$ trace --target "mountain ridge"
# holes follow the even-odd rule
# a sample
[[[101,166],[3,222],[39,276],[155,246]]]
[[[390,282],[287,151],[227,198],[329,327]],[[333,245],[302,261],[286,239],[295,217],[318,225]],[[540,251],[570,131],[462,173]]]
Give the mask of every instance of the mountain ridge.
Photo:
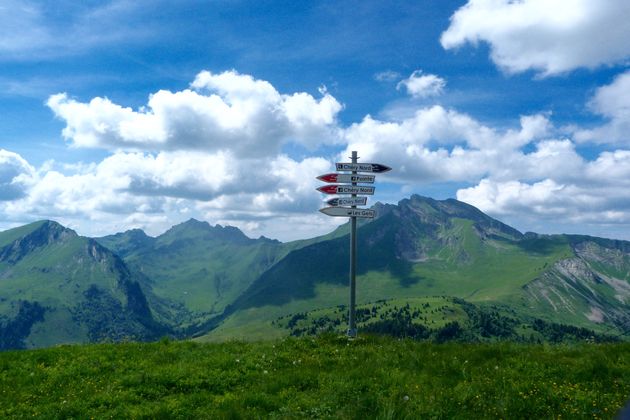
[[[144,340],[166,333],[180,337],[195,335],[202,339],[271,337],[289,333],[278,327],[280,317],[344,304],[347,298],[349,224],[341,225],[325,236],[284,243],[263,237],[249,238],[238,227],[216,225],[190,218],[154,238],[138,228],[99,238],[85,238],[53,221],[41,221],[0,233],[0,290],[12,293],[11,302],[0,297],[0,334],[21,324],[24,337],[10,342],[31,346],[45,345],[46,341],[29,339],[42,335],[42,327],[51,320],[50,301],[65,295],[73,308],[59,323],[71,321],[84,326],[83,340],[121,339],[125,334]],[[578,327],[625,334],[630,326],[628,317],[630,297],[630,242],[584,235],[545,235],[528,232],[524,234],[469,205],[453,199],[440,200],[414,195],[393,204],[374,203],[377,218],[359,222],[358,300],[363,304],[384,299],[406,299],[440,295],[468,301],[475,305],[502,305],[513,309],[524,320],[540,315],[540,322],[561,322]],[[58,290],[38,291],[43,283],[25,281],[19,286],[19,275],[43,282],[48,277]],[[25,323],[13,322],[21,310]],[[62,270],[60,259],[73,269]],[[77,340],[79,336],[65,335],[64,340]],[[80,290],[74,293],[66,284]]]
[[[108,339],[120,340],[126,337],[136,339],[152,339],[169,330],[156,320],[143,289],[148,287],[142,279],[128,269],[123,260],[93,239],[79,236],[72,230],[51,221],[40,221],[17,229],[0,233],[0,286],[3,298],[0,302],[0,347],[36,347],[64,342],[84,342]]]
[[[627,321],[629,278],[620,269],[630,267],[629,242],[581,235],[526,235],[466,204],[453,199],[440,201],[415,195],[394,205],[380,205],[381,213],[378,218],[358,228],[359,258],[357,287],[358,299],[365,303],[383,298],[397,298],[417,296],[447,295],[483,304],[492,302],[509,304],[525,316],[541,315],[547,322],[557,320],[582,327],[614,329],[625,334],[630,326]],[[257,317],[264,317],[266,312],[283,316],[299,307],[308,311],[327,305],[331,307],[344,303],[346,299],[330,294],[347,284],[348,236],[308,246],[293,252],[262,275],[228,308],[214,327],[222,337],[228,328],[240,328]],[[580,249],[591,249],[593,243],[601,248],[598,254],[581,252]],[[607,279],[588,289],[587,284],[593,278]],[[268,324],[258,327],[269,329],[274,320],[270,316]],[[618,252],[616,259],[610,256]]]

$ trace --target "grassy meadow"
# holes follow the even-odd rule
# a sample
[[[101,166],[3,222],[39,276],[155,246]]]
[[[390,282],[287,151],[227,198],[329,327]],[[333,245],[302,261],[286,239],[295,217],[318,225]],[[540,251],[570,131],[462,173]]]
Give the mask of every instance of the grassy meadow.
[[[0,353],[0,418],[276,418],[511,418],[613,418],[630,396],[630,343],[604,344],[525,345],[504,342],[480,344],[447,343],[443,344],[369,336],[350,341],[338,335],[329,334],[317,337],[293,338],[262,342],[193,343],[164,340],[154,343],[97,344]]]

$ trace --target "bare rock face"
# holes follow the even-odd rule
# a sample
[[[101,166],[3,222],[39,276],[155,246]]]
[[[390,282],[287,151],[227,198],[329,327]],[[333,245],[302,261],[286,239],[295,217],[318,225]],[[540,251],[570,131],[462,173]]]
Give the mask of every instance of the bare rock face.
[[[617,247],[612,241],[602,241],[606,246],[584,237],[581,241],[573,243],[574,257],[561,260],[555,263],[551,269],[543,273],[539,278],[525,286],[526,291],[532,300],[557,312],[567,311],[582,316],[592,322],[597,323],[607,322],[619,326],[623,329],[627,328],[630,298],[629,266],[630,255]]]

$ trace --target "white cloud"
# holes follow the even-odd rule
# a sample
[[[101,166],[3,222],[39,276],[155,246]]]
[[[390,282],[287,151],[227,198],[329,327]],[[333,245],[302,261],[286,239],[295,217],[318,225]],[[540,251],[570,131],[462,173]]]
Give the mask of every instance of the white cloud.
[[[12,168],[11,180],[28,173],[30,184],[16,194],[0,183],[0,193],[8,192],[5,201],[0,203],[0,214],[5,221],[25,222],[46,218],[56,219],[86,235],[106,234],[135,227],[145,228],[154,233],[186,218],[212,216],[211,222],[229,220],[235,225],[248,228],[251,233],[265,233],[270,237],[269,225],[280,226],[283,219],[295,219],[306,214],[314,214],[321,203],[320,195],[315,191],[317,175],[331,170],[331,162],[321,158],[307,158],[299,162],[282,155],[264,161],[257,159],[239,159],[227,152],[208,153],[196,151],[179,151],[154,154],[117,152],[95,165],[74,165],[75,173],[67,175],[54,169],[55,165],[42,167],[38,173],[16,154],[2,151],[0,155],[0,174],[9,173],[5,168]],[[296,239],[299,229],[291,234],[291,228],[283,228],[284,239]],[[314,231],[323,227],[323,222],[310,227]],[[63,165],[68,172],[74,168]]]
[[[376,160],[395,168],[380,180],[414,186],[410,191],[420,192],[423,184],[435,182],[464,183],[472,187],[458,190],[458,198],[500,217],[535,216],[552,224],[555,217],[575,224],[630,223],[630,201],[623,198],[630,181],[630,150],[607,151],[590,160],[580,154],[571,138],[559,138],[549,112],[523,116],[511,127],[499,129],[458,111],[440,106],[427,106],[386,121],[369,116],[343,129],[335,119],[342,106],[322,88],[320,99],[305,93],[282,94],[266,81],[232,71],[216,74],[201,71],[189,88],[178,92],[158,91],[150,97],[146,107],[134,111],[98,97],[84,104],[63,94],[51,96],[48,103],[57,116],[67,122],[63,133],[76,147],[102,147],[112,150],[110,156],[98,163],[69,165],[56,164],[36,170],[14,153],[8,159],[13,172],[0,177],[0,186],[14,183],[17,175],[27,180],[20,193],[0,203],[0,214],[8,221],[54,217],[86,234],[104,234],[137,226],[153,232],[190,217],[239,226],[249,234],[293,239],[327,232],[340,221],[317,214],[323,198],[315,192],[315,176],[332,170],[330,160],[312,156],[298,160],[280,153],[283,144],[294,143],[314,148],[326,141],[345,147],[338,157],[343,160],[355,149],[363,161]],[[609,85],[598,90],[590,104],[592,110],[612,120],[624,119],[629,105],[623,95],[627,83],[625,74]],[[406,83],[424,77],[415,71]]]
[[[600,126],[590,129],[578,129],[574,134],[577,141],[585,142],[621,144],[630,144],[630,71],[628,71],[617,76],[611,84],[599,88],[589,103],[589,107],[593,112],[606,118],[608,122]]]
[[[469,0],[467,4],[458,9],[451,17],[450,27],[441,35],[441,44],[446,49],[452,49],[468,43],[476,45],[480,42],[486,42],[490,45],[492,61],[504,70],[514,73],[532,69],[546,76],[570,71],[580,67],[593,68],[603,65],[618,63],[630,57],[630,45],[627,41],[630,37],[630,2],[623,0],[594,1],[590,0],[519,0]]]
[[[484,179],[477,186],[457,191],[457,199],[475,206],[489,214],[508,220],[515,218],[528,221],[530,225],[537,222],[546,221],[546,230],[558,233],[562,232],[557,226],[572,226],[573,229],[583,233],[590,227],[600,225],[630,224],[630,200],[626,199],[623,194],[627,189],[613,183],[595,188],[589,185],[561,184],[549,179],[534,183],[527,183],[518,181],[500,182]],[[617,238],[627,237],[627,233],[618,230],[607,234]]]
[[[502,181],[489,178],[482,179],[476,186],[458,190],[457,198],[495,216],[515,216],[556,220],[560,223],[584,223],[595,224],[630,223],[630,200],[627,196],[627,191],[630,186],[630,151],[624,150],[611,152],[603,152],[594,161],[575,162],[568,176],[561,176],[565,169],[555,172],[545,169],[539,175],[547,174],[554,177],[534,182],[525,182],[520,180]],[[564,158],[560,155],[557,160],[560,165]]]
[[[18,199],[22,197],[26,194],[28,189],[33,182],[36,175],[35,169],[19,155],[0,148],[0,201],[6,201]]]
[[[520,117],[520,128],[498,129],[481,123],[470,116],[438,106],[419,109],[412,117],[394,121],[380,121],[368,116],[361,122],[348,127],[343,134],[348,146],[338,157],[347,156],[351,150],[357,150],[363,161],[377,161],[391,166],[395,169],[381,178],[414,186],[415,191],[422,191],[422,185],[437,182],[453,182],[474,184],[469,188],[462,188],[457,193],[457,198],[517,226],[533,226],[547,232],[573,231],[619,237],[620,233],[602,226],[630,223],[630,199],[625,198],[630,187],[630,150],[603,151],[592,161],[580,155],[573,140],[553,138],[557,132],[546,113]]]
[[[419,109],[412,117],[396,122],[376,120],[369,116],[345,130],[344,137],[348,145],[342,156],[346,156],[352,150],[357,150],[363,159],[378,159],[384,163],[391,162],[397,169],[388,176],[406,182],[465,181],[490,175],[500,178],[507,178],[515,176],[536,176],[538,166],[533,160],[560,160],[553,157],[558,154],[565,153],[563,167],[576,160],[574,151],[562,147],[563,143],[541,143],[536,152],[526,155],[519,149],[531,142],[538,141],[548,135],[552,128],[546,115],[523,116],[520,129],[500,131],[484,125],[467,115],[438,106]]]
[[[398,83],[397,88],[400,89],[404,87],[411,96],[415,98],[423,98],[441,95],[447,82],[442,78],[433,74],[423,74],[421,70],[416,70],[411,74],[409,78],[405,79]]]
[[[342,107],[336,99],[325,91],[319,100],[306,93],[280,94],[270,83],[231,71],[215,74],[205,71],[198,74],[191,86],[194,90],[188,89],[174,93],[169,91],[161,90],[150,96],[147,107],[136,111],[113,103],[106,98],[95,98],[86,104],[69,98],[65,93],[51,96],[47,103],[57,117],[66,122],[63,134],[76,147],[98,147],[113,150],[140,150],[149,151],[172,150],[232,151],[240,156],[268,156],[277,154],[283,143],[296,142],[309,147],[336,142],[336,117]]]
[[[477,186],[465,189],[460,189],[457,193],[457,199],[466,202],[492,214],[501,215],[520,213],[524,211],[531,211],[538,215],[555,216],[566,212],[567,208],[566,198],[563,194],[575,192],[573,188],[567,186],[548,179],[535,183],[529,184],[516,181],[498,182],[487,179],[483,179]],[[558,201],[563,205],[557,206]]]

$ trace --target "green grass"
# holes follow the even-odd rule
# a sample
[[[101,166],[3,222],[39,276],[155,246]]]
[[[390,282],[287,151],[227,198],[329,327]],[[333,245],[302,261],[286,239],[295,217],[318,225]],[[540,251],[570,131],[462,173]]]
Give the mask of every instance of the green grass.
[[[10,244],[14,241],[32,232],[40,227],[46,223],[45,219],[40,221],[36,222],[0,232],[0,248]]]
[[[219,344],[163,341],[159,343],[75,346],[0,353],[0,417],[60,418],[340,418],[612,418],[630,395],[630,344],[553,346],[501,344],[436,344],[378,337],[362,337],[352,342],[332,334],[316,338],[294,339],[255,343],[232,342]]]
[[[495,301],[519,292],[520,288],[537,277],[557,260],[574,256],[566,241],[549,241],[543,252],[533,252],[525,244],[487,239],[484,246],[482,239],[474,232],[472,220],[453,219],[454,228],[447,235],[456,239],[453,246],[441,247],[434,258],[414,266],[414,277],[420,279],[411,289],[414,293],[456,296],[473,301]]]

